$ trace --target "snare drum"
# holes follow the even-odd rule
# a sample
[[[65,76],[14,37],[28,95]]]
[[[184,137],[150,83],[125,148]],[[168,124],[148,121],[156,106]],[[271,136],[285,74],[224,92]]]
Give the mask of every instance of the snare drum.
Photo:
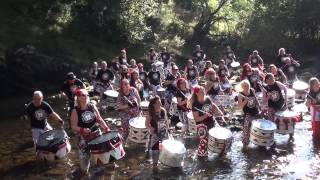
[[[187,112],[188,126],[188,131],[191,133],[197,133],[197,128],[196,121],[194,119],[192,111],[188,113]]]
[[[145,125],[145,122],[146,118],[144,117],[135,117],[137,118],[130,119],[129,122],[130,129],[129,132],[129,137],[128,137],[132,142],[139,143],[146,143],[147,141],[148,134],[148,130]]]
[[[225,128],[219,127],[214,127],[216,128],[211,128],[209,131],[208,145],[208,149],[209,151],[221,154],[222,153],[226,153],[230,151],[232,142],[232,134],[230,130]]]
[[[162,99],[166,98],[165,97],[165,88],[161,88],[161,87],[157,89],[157,95]]]
[[[143,115],[146,116],[148,115],[148,111],[149,101],[141,101],[141,103],[140,104]]]
[[[300,99],[305,100],[306,94],[307,94],[307,90],[309,86],[308,84],[302,81],[297,81],[293,83],[293,86],[292,86],[296,93],[295,96],[296,99]]]
[[[296,121],[299,116],[298,114],[292,111],[287,110],[285,111],[279,111],[275,113],[275,117],[274,121],[276,124],[277,128],[276,132],[280,134],[293,134],[294,132],[295,125]]]
[[[173,97],[171,103],[169,111],[169,114],[172,116],[176,115],[174,116],[178,116],[177,106],[178,102],[177,104],[177,98],[175,97]]]
[[[263,119],[253,120],[250,132],[250,138],[249,138],[252,143],[261,146],[266,146],[266,147],[270,146],[274,144],[274,132],[276,129],[276,124],[271,121]]]
[[[91,157],[93,161],[96,165],[102,165],[107,164],[109,163],[111,159],[110,160],[111,157],[115,159],[115,160],[119,160],[125,156],[125,152],[122,145],[122,138],[121,136],[118,132],[114,131],[104,134],[103,134],[92,140],[88,143],[88,149],[89,149],[91,153]]]
[[[112,90],[108,90],[104,92],[103,97],[105,99],[106,103],[107,106],[110,107],[115,107],[117,104],[117,99],[119,95],[120,94],[116,91]]]
[[[69,138],[64,130],[58,129],[54,129],[56,130],[52,130],[45,132],[39,136],[36,146],[37,156],[40,159],[47,160],[51,161],[57,159],[61,159],[65,157],[71,150],[71,146],[69,140]]]
[[[185,156],[186,150],[185,146],[180,141],[168,139],[162,142],[162,149],[160,153],[159,159],[161,163],[167,166],[172,167],[181,167]]]

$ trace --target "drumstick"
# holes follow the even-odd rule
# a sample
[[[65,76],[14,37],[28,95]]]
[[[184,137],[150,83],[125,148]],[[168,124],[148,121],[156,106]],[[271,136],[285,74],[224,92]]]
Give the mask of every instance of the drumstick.
[[[204,114],[208,113],[195,107],[193,107],[195,110]],[[226,125],[228,123],[223,119],[223,121]],[[219,126],[217,127],[222,127],[218,124],[220,123],[215,123]],[[209,114],[212,116],[213,116],[210,112]],[[215,119],[214,117],[214,121],[218,121]],[[220,116],[223,117],[225,116]]]

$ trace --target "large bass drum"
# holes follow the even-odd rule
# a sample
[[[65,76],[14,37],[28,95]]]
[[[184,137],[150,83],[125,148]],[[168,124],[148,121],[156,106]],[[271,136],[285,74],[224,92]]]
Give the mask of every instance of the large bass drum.
[[[71,150],[71,146],[69,140],[69,138],[65,131],[61,129],[54,129],[56,130],[51,130],[44,133],[39,136],[36,146],[37,156],[40,159],[47,160],[51,161],[57,159],[61,159],[65,157]]]

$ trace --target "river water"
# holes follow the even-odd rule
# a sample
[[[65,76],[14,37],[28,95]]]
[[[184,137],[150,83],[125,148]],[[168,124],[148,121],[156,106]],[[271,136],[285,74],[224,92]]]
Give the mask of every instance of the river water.
[[[319,148],[319,144],[312,139],[311,132],[311,121],[305,116],[305,120],[296,124],[295,132],[293,141],[289,141],[288,135],[282,135],[276,134],[275,138],[277,145],[275,149],[266,149],[250,144],[248,152],[241,152],[241,132],[233,132],[234,139],[231,150],[226,156],[220,157],[215,154],[211,154],[207,159],[199,159],[195,156],[198,141],[196,136],[181,137],[177,136],[176,138],[184,142],[187,149],[186,157],[182,168],[169,168],[159,164],[159,169],[153,169],[151,162],[146,159],[145,147],[142,145],[137,145],[133,143],[129,143],[129,147],[126,147],[126,157],[116,162],[118,166],[108,165],[101,167],[95,167],[91,168],[89,176],[79,177],[79,166],[78,153],[74,136],[68,129],[67,131],[71,139],[72,150],[65,159],[52,162],[35,161],[35,154],[32,141],[30,127],[28,121],[17,118],[12,118],[8,120],[4,120],[0,122],[0,155],[1,159],[0,168],[0,175],[1,179],[102,179],[318,179],[320,171]],[[52,96],[46,99],[60,115],[66,114],[64,100]],[[117,118],[117,112],[107,112],[101,115],[111,121],[116,122]],[[58,127],[55,122],[49,121],[53,126]]]

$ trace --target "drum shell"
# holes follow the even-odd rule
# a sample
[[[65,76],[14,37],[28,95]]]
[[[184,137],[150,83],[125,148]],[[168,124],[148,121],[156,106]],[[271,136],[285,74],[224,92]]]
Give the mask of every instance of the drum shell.
[[[172,117],[173,115],[178,116],[177,103],[177,101],[174,101],[174,98],[176,100],[174,97],[173,99],[171,102],[169,112],[169,113]]]
[[[110,107],[115,107],[117,104],[118,93],[117,91],[109,90],[107,92],[106,90],[103,94],[103,98],[106,103],[107,106]]]
[[[280,134],[293,134],[294,132],[295,124],[297,116],[298,115],[284,116],[280,114],[279,112],[275,114],[275,117],[274,122],[276,123],[277,127],[276,132]]]
[[[231,148],[232,138],[231,136],[224,139],[219,138],[215,137],[213,136],[215,135],[210,134],[210,129],[209,131],[208,146],[208,150],[212,152],[220,154],[221,153],[225,152],[229,152]],[[231,135],[231,131],[229,129],[230,133]],[[212,128],[215,129],[219,129],[217,128]],[[224,127],[223,129],[225,129]]]
[[[56,159],[61,159],[65,157],[71,150],[71,145],[67,137],[66,139],[65,137],[64,141],[59,142],[61,143],[56,144],[54,148],[49,148],[41,147],[37,146],[37,158],[40,159],[45,160],[52,161]]]
[[[250,135],[249,140],[254,144],[259,146],[263,146],[268,147],[274,144],[274,131],[275,127],[271,129],[264,129],[260,127],[257,126],[256,123],[252,123],[252,125],[250,131]],[[273,122],[269,121],[266,121],[273,124],[273,126],[275,126]]]
[[[161,89],[157,89],[157,95],[162,99],[166,98],[165,97],[165,89],[163,88],[159,88]]]
[[[164,142],[162,145],[163,147],[160,153],[159,158],[160,162],[165,165],[171,167],[181,167],[185,156],[185,151],[186,153],[185,147],[184,150],[182,152],[178,153],[170,152],[166,146]],[[167,141],[169,140],[164,140]]]
[[[148,137],[147,139],[149,133],[147,128],[145,126],[141,127],[135,127],[134,123],[131,121],[135,121],[139,120],[143,121],[143,123],[145,122],[145,118],[138,118],[140,119],[134,118],[129,121],[129,128],[130,126],[129,133],[129,137],[128,137],[130,141],[137,143],[146,143],[148,139]]]
[[[296,93],[293,89],[287,89],[287,100],[286,102],[288,107],[291,108],[295,105],[295,101]],[[284,93],[283,94],[284,96]]]
[[[148,115],[148,108],[149,102],[145,101],[142,101],[140,104],[143,115],[146,116]]]

